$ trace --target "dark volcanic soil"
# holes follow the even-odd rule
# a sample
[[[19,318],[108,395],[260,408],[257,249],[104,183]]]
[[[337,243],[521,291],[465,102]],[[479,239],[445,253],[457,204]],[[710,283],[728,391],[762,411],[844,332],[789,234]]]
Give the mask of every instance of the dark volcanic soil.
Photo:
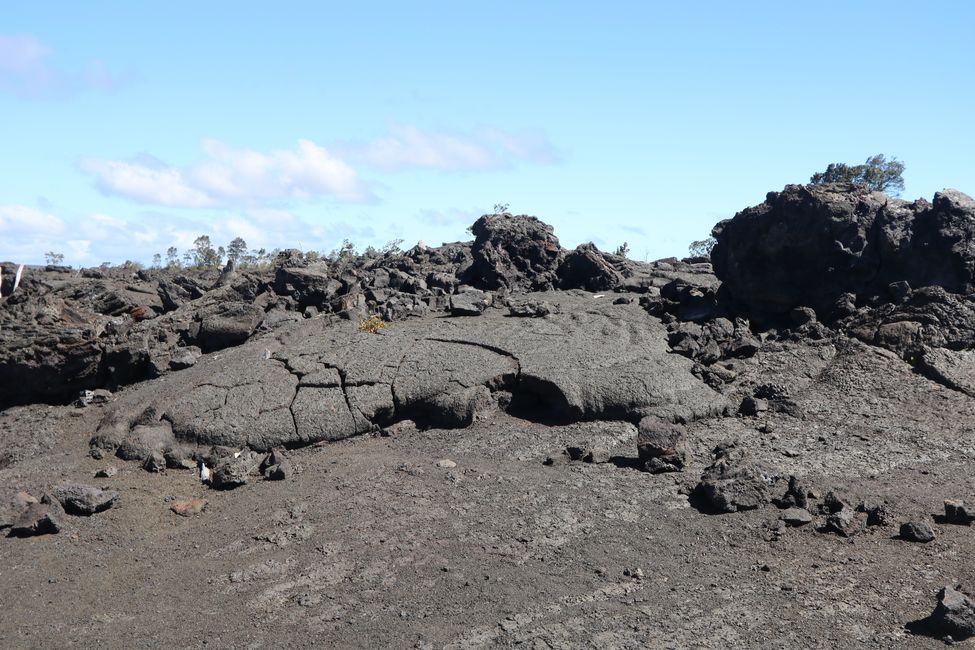
[[[474,225],[475,241],[350,260],[310,261],[297,251],[284,251],[272,270],[175,273],[33,269],[16,293],[6,264],[0,291],[0,648],[104,647],[313,648],[933,648],[975,633],[975,605],[953,591],[942,596],[954,628],[928,620],[945,586],[970,594],[975,587],[975,527],[946,517],[946,499],[975,502],[975,201],[954,190],[908,204],[853,186],[789,187],[715,228],[714,270],[704,258],[637,263],[586,245],[564,252],[550,227],[533,218],[488,214]]]
[[[635,469],[634,427],[623,423],[584,423],[555,428],[498,414],[464,429],[401,432],[389,437],[367,436],[290,452],[300,471],[289,481],[256,483],[226,493],[205,488],[191,471],[144,472],[137,464],[87,458],[88,439],[103,409],[35,406],[10,409],[0,416],[4,446],[23,444],[36,422],[58,422],[58,434],[25,451],[29,458],[0,471],[2,483],[27,487],[75,480],[119,490],[120,505],[90,518],[71,518],[71,528],[59,535],[3,540],[0,641],[4,647],[421,647],[859,647],[936,647],[942,642],[909,635],[903,625],[930,613],[937,590],[945,584],[975,584],[975,537],[971,528],[934,523],[937,539],[927,545],[896,540],[897,525],[871,527],[849,539],[815,530],[823,521],[774,533],[780,511],[773,507],[724,515],[703,514],[685,496],[717,443],[730,438],[748,446],[760,461],[786,474],[796,474],[821,495],[839,489],[852,501],[887,502],[897,523],[911,519],[931,521],[945,500],[975,493],[973,400],[922,377],[891,353],[851,341],[838,351],[832,344],[763,351],[748,361],[743,374],[788,386],[795,412],[700,421],[689,426],[696,461],[683,473],[652,475]],[[566,446],[595,443],[613,460],[603,463],[571,462],[562,453]],[[210,500],[204,513],[187,519],[171,513],[167,499],[198,496]],[[92,480],[95,471],[110,464],[122,468],[112,479]]]

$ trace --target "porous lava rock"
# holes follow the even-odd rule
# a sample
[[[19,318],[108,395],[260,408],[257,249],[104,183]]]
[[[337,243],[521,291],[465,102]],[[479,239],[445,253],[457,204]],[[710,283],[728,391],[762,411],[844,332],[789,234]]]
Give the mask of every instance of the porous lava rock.
[[[569,422],[597,419],[638,421],[649,415],[669,421],[687,421],[719,413],[727,407],[726,400],[692,375],[692,361],[669,353],[662,325],[635,304],[615,305],[581,292],[559,294],[552,313],[544,318],[511,318],[499,310],[488,310],[481,317],[398,322],[376,334],[358,331],[356,324],[312,319],[283,328],[276,338],[250,342],[223,352],[219,358],[204,356],[192,367],[129,390],[112,404],[91,442],[94,446],[130,455],[180,444],[246,446],[259,451],[340,439],[384,428],[400,420],[412,420],[423,426],[463,427],[500,407],[533,419]]]
[[[563,251],[552,227],[535,217],[524,215],[493,214],[482,216],[472,225],[471,230],[475,237],[471,250],[473,261],[469,271],[471,283],[486,289],[512,288],[541,289],[553,287],[557,281],[557,270],[563,258]]]
[[[838,298],[847,292],[855,295],[858,300],[885,299],[892,283],[905,282],[911,287],[939,286],[951,293],[970,294],[975,278],[975,202],[965,194],[951,189],[936,193],[932,204],[924,200],[906,202],[856,185],[828,184],[817,186],[788,185],[780,192],[770,192],[763,203],[740,212],[732,219],[721,222],[712,230],[717,242],[711,254],[714,271],[722,282],[722,296],[738,309],[761,321],[774,320],[803,305],[813,308],[821,318],[831,316]]]
[[[566,289],[579,288],[594,292],[607,291],[613,290],[623,282],[623,274],[614,267],[609,257],[603,253],[592,243],[587,243],[579,246],[567,255],[557,270],[560,286]]]

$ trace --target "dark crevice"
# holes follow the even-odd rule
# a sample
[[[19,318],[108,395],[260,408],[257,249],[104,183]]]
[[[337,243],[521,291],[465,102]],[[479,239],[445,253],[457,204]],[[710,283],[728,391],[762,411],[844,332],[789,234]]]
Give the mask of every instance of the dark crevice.
[[[294,404],[297,398],[300,389],[300,385],[296,385],[295,388],[294,394],[288,406],[288,409],[291,416],[295,432],[296,438],[300,438],[300,434],[294,410]]]
[[[514,359],[518,364],[520,369],[520,362],[514,354],[502,348],[487,344],[470,341],[435,338],[431,337],[422,340],[435,342],[448,343],[482,348],[500,355]]]
[[[914,372],[942,386],[951,390],[965,395],[969,397],[975,397],[975,392],[958,383],[945,375],[941,371],[924,361],[920,361],[913,366]]]

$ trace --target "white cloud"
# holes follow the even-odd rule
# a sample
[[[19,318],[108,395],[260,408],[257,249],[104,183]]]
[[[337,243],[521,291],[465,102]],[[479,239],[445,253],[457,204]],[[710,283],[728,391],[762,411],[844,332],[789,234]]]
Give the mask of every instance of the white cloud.
[[[45,252],[60,250],[63,245],[64,237],[68,230],[66,224],[58,217],[28,206],[7,204],[0,206],[0,260],[18,263],[23,262],[40,262]]]
[[[105,161],[86,159],[80,164],[83,171],[95,176],[97,188],[103,193],[123,196],[140,202],[172,207],[208,207],[214,205],[214,201],[204,192],[193,188],[179,169],[150,165],[143,161]]]
[[[241,205],[261,205],[269,202],[330,196],[342,202],[362,202],[371,198],[353,168],[320,146],[308,140],[300,140],[294,150],[275,150],[267,154],[247,149],[234,149],[216,140],[205,140],[202,145],[206,158],[191,167],[177,168],[145,155],[129,161],[107,161],[88,159],[82,160],[81,169],[95,177],[96,187],[105,194],[118,195],[144,203],[172,207],[198,208]]]
[[[344,143],[338,149],[352,158],[384,171],[399,171],[413,169],[428,169],[448,171],[480,171],[504,168],[517,161],[545,164],[556,162],[558,158],[554,149],[542,134],[516,134],[494,128],[478,130],[466,135],[422,130],[411,125],[393,125],[387,135],[366,143]]]
[[[43,236],[53,236],[61,234],[65,228],[64,222],[59,218],[31,207],[20,205],[0,205],[0,236],[7,241],[30,237]]]
[[[71,73],[54,66],[50,62],[52,50],[33,36],[25,34],[15,35],[0,35],[0,91],[24,97],[37,98],[61,97],[85,88],[108,90],[116,88],[121,82],[113,75],[103,61],[90,61],[81,74]]]
[[[443,133],[424,132],[414,126],[393,126],[389,135],[375,140],[353,150],[356,157],[371,165],[383,170],[400,170],[408,168],[423,168],[447,170],[460,169],[489,169],[498,166],[498,160],[494,152],[482,144]]]

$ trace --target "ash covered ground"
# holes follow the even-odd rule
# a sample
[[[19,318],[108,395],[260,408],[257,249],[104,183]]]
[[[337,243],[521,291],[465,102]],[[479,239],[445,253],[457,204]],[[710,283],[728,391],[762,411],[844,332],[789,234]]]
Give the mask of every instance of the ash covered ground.
[[[936,647],[975,635],[975,531],[975,300],[975,201],[953,189],[910,203],[847,185],[790,186],[717,226],[711,257],[639,263],[586,246],[564,251],[551,227],[530,216],[486,215],[473,225],[474,241],[352,259],[310,262],[296,250],[283,252],[268,271],[227,268],[222,272],[28,269],[14,292],[15,267],[4,263],[0,292],[0,644],[4,647],[400,647],[437,648]]]

